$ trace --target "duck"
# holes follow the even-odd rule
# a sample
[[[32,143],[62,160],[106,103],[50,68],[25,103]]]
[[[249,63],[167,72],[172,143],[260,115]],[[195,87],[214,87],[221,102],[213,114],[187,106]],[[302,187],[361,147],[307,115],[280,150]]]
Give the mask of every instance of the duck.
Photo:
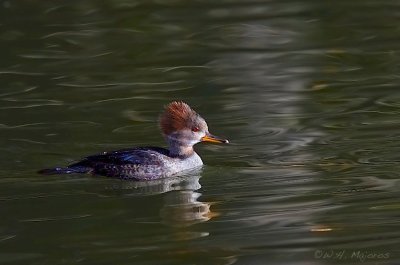
[[[143,147],[135,147],[112,151],[107,151],[85,157],[79,161],[64,167],[57,167],[39,170],[38,173],[47,175],[62,174],[87,174],[111,177],[116,178],[134,180],[154,180],[176,175],[186,171],[198,168],[203,166],[203,162],[201,158],[194,150],[194,144],[206,142],[220,144],[228,144],[228,140],[214,135],[210,133],[206,121],[194,110],[186,103],[182,101],[174,101],[166,105],[159,119],[159,126],[167,144],[167,148],[147,146]]]

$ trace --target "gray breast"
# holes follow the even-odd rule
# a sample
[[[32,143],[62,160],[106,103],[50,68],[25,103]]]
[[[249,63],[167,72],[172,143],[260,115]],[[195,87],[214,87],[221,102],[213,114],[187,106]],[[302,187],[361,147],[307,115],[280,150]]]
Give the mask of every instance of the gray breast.
[[[192,169],[199,167],[203,165],[202,159],[200,157],[197,153],[194,153],[194,154],[186,158],[169,158],[168,161],[165,161],[165,165],[167,169],[168,173],[168,175],[173,175],[178,173],[184,171]]]

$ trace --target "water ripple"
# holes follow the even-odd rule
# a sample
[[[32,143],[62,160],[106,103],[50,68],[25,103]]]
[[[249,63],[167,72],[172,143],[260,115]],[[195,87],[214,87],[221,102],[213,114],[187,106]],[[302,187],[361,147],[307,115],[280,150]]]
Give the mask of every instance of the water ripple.
[[[7,236],[3,236],[0,238],[0,242],[15,238],[17,235],[5,235]]]
[[[25,93],[30,92],[38,88],[38,86],[33,86],[31,87],[30,87],[23,89],[20,91],[11,92],[0,94],[0,97],[14,95],[22,94]]]
[[[48,143],[38,141],[34,141],[29,139],[25,139],[9,138],[11,139],[7,139],[11,141],[23,142],[35,144],[46,144]]]
[[[91,36],[95,35],[99,33],[99,31],[97,30],[88,29],[88,30],[70,31],[62,31],[56,32],[43,36],[42,39],[45,39],[56,36],[83,36],[88,37],[86,36]]]
[[[101,88],[106,87],[127,86],[152,86],[178,84],[183,83],[183,81],[182,80],[178,80],[176,81],[156,82],[128,82],[122,83],[124,82],[113,83],[93,84],[83,84],[63,83],[58,83],[57,85],[66,87],[85,88]]]
[[[42,76],[46,75],[46,73],[32,72],[16,71],[0,71],[0,75],[14,75],[31,76]]]
[[[162,70],[163,72],[176,71],[174,70],[191,69],[210,69],[210,67],[202,65],[180,65],[182,66],[166,67],[159,68],[155,68],[153,69]]]
[[[89,217],[93,216],[90,214],[82,214],[78,215],[60,216],[44,217],[29,219],[24,219],[18,221],[20,222],[41,222],[54,221],[65,220],[69,220],[80,219]]]
[[[44,125],[47,123],[27,123],[27,124],[11,125],[4,124],[0,124],[0,129],[13,129],[29,127],[33,126],[35,127],[39,125]]]
[[[0,107],[0,109],[4,110],[11,109],[25,109],[42,107],[49,106],[60,106],[64,105],[64,102],[55,100],[43,100],[39,99],[33,101],[41,101],[41,103],[24,105],[20,106],[16,106]]]
[[[111,98],[107,99],[99,100],[93,102],[94,104],[101,103],[112,102],[116,102],[128,100],[154,100],[154,97],[144,96],[134,96],[130,97],[116,98]],[[92,104],[91,102],[90,104]]]

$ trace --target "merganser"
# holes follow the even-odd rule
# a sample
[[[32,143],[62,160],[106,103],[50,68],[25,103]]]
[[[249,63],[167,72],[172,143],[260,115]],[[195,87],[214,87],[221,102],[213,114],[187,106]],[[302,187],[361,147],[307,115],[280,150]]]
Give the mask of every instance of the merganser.
[[[162,133],[168,145],[168,149],[157,147],[139,147],[101,153],[96,155],[89,156],[76,163],[70,165],[64,168],[60,167],[40,170],[38,173],[45,174],[63,174],[86,173],[124,179],[141,180],[153,180],[175,175],[181,172],[199,167],[203,165],[202,158],[194,151],[193,146],[200,142],[223,143],[229,143],[228,140],[220,138],[209,133],[206,121],[187,104],[180,101],[174,101],[166,106],[164,111],[160,116],[159,122]]]

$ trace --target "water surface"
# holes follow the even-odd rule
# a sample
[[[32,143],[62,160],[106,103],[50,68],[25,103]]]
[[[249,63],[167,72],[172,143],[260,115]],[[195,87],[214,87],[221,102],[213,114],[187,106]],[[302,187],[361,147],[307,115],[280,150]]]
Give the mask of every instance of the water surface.
[[[373,0],[329,3],[318,1],[102,1],[1,1],[0,14],[0,139],[1,143],[0,176],[0,264],[332,264],[396,264],[400,262],[399,170],[400,107],[398,2]],[[211,133],[228,138],[232,144],[221,146],[200,144],[196,148],[206,165],[203,169],[172,178],[148,183],[123,181],[92,176],[41,176],[34,173],[40,168],[67,164],[88,154],[143,144],[164,145],[156,120],[164,104],[176,99],[186,101],[207,119]]]

